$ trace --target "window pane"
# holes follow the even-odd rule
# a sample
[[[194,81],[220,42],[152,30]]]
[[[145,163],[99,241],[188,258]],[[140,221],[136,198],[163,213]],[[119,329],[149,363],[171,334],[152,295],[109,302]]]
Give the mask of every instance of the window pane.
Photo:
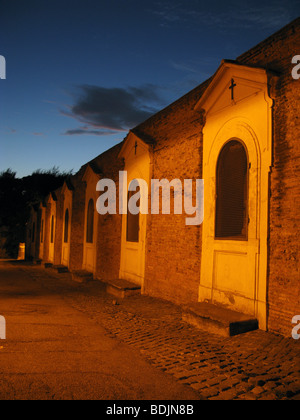
[[[133,195],[134,196],[140,189],[140,187],[137,187],[136,191],[129,191],[128,193],[127,214],[127,241],[130,242],[134,242],[138,243],[139,241],[139,213],[135,215],[135,214],[130,213],[129,208],[129,201]],[[141,206],[140,205],[140,199],[139,199],[136,204],[137,207]]]
[[[41,243],[43,243],[44,229],[44,219],[42,219],[41,224]]]
[[[88,243],[93,243],[93,239],[94,221],[94,201],[91,199],[89,202],[88,206],[87,217],[87,222],[86,241]]]
[[[216,205],[216,223],[215,236],[219,238],[227,238],[244,240],[247,239],[248,215],[247,209],[248,193],[248,161],[246,152],[244,146],[238,141],[233,140],[226,144],[222,150],[219,157],[217,167]]]
[[[33,223],[32,234],[32,242],[35,242],[35,223]]]
[[[69,233],[69,213],[68,208],[65,213],[65,217],[64,230],[64,243],[68,243]]]
[[[51,221],[51,243],[54,243],[54,216],[52,216]]]

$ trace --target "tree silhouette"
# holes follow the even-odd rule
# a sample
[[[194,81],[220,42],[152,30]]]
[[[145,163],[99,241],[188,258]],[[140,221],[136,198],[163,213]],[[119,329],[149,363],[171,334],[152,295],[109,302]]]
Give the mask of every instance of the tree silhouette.
[[[43,170],[39,169],[35,171],[30,175],[22,178],[17,178],[15,172],[10,169],[0,172],[0,257],[7,257],[16,258],[18,251],[19,242],[25,242],[25,229],[26,223],[29,217],[31,206],[38,203],[44,199],[50,192],[55,190],[62,186],[65,180],[72,175],[72,171],[68,172],[60,172],[56,166],[49,170]]]

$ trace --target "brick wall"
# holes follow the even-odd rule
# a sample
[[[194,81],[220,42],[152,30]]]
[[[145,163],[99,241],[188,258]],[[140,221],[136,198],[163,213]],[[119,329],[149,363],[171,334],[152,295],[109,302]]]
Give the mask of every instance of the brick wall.
[[[278,82],[272,93],[274,100],[273,164],[270,176],[270,199],[268,289],[269,330],[290,336],[292,317],[300,312],[299,297],[299,247],[298,243],[299,221],[299,140],[300,136],[299,119],[300,81],[293,80],[291,76],[292,67],[291,60],[294,55],[300,55],[299,19],[238,58],[242,64],[260,66],[278,72],[279,76]],[[185,226],[185,215],[148,215],[147,222],[145,285],[145,293],[180,303],[197,302],[200,279],[202,231],[201,226]],[[137,135],[152,143],[151,179],[202,179],[202,131],[204,123],[202,113],[194,111],[194,107],[209,83],[210,79],[134,129]],[[106,280],[118,277],[120,264],[121,236],[121,215],[116,215],[99,216],[97,240],[97,261],[96,276],[100,279]],[[74,186],[70,254],[70,271],[82,269],[83,256],[85,193],[85,185],[82,181],[85,166],[71,179]],[[94,159],[91,163],[101,169],[104,177],[115,180],[118,187],[118,174],[124,167],[123,162],[117,157],[122,144],[116,146]],[[44,251],[44,259],[47,260],[49,244],[49,219],[50,209],[48,204],[46,213]],[[63,216],[58,204],[57,231],[57,241],[61,243],[63,227]],[[55,255],[59,258],[59,249]]]
[[[97,254],[96,271],[96,277],[105,280],[118,278],[119,274],[121,239],[121,216],[117,215],[109,215],[101,216],[97,214],[98,220],[98,229],[96,239]],[[83,259],[84,230],[85,222],[85,202],[86,184],[81,180],[86,168],[85,164],[81,169],[72,179],[72,183],[74,187],[73,196],[71,231],[70,242],[70,271],[74,271],[82,269]],[[97,166],[101,171],[101,177],[113,179],[118,187],[118,180],[119,172],[124,166],[122,160],[118,159],[118,154],[121,148],[121,143],[96,158],[90,162],[92,166]]]
[[[300,149],[299,145],[300,133],[299,117],[300,113],[300,80],[294,80],[291,75],[293,66],[291,62],[293,56],[300,54],[300,18],[291,24],[241,56],[237,59],[242,63],[266,67],[279,73],[279,80],[273,93],[274,97],[273,163],[270,178],[270,201],[268,283],[269,329],[290,337],[292,327],[291,322],[294,315],[300,314],[300,287],[299,264],[299,231],[300,219],[299,215],[300,201],[299,173],[300,165]]]
[[[174,215],[172,206],[170,215],[149,215],[147,226],[146,253],[145,293],[164,298],[178,303],[197,302],[200,277],[201,245],[201,226],[186,226],[185,219],[186,215]],[[137,130],[142,136],[155,139],[153,149],[151,178],[160,180],[165,178],[169,181],[179,178],[183,183],[183,179],[202,179],[202,136],[203,118],[202,114],[192,110],[199,99],[206,84],[200,86],[170,106],[139,126]]]
[[[56,197],[57,197],[56,208],[56,214],[55,233],[54,242],[55,240],[54,247],[54,260],[53,264],[56,265],[60,265],[61,263],[62,251],[62,244],[63,226],[64,222],[63,209],[63,196],[61,190],[62,190],[60,187],[59,189],[55,191]]]
[[[97,250],[96,277],[100,279],[105,280],[111,280],[119,277],[121,245],[121,234],[122,222],[121,215],[108,215],[98,215]],[[99,156],[95,161],[98,167],[101,168],[102,176],[100,177],[111,179],[116,183],[117,189],[117,197],[119,196],[118,192],[119,184],[119,171],[123,170],[124,166],[123,160],[118,158],[118,155],[121,149],[122,144],[118,144],[118,145]]]
[[[270,179],[270,206],[268,280],[269,329],[284,335],[291,335],[291,318],[299,312],[299,269],[298,240],[299,212],[294,209],[299,208],[299,89],[300,81],[293,80],[291,76],[292,66],[291,61],[293,56],[300,54],[299,19],[292,23],[238,58],[242,64],[260,66],[279,73],[279,80],[272,92],[275,100],[274,105],[273,164]],[[200,275],[201,243],[201,227],[186,227],[182,216],[153,216],[148,216],[145,288],[146,293],[181,303],[188,301],[197,301]],[[152,178],[166,179],[202,178],[202,131],[203,125],[202,116],[193,110],[209,80],[136,128],[143,138],[153,138],[153,155]]]
[[[48,203],[47,201],[45,215],[45,220],[44,233],[45,231],[44,238],[44,242],[43,257],[43,261],[48,262],[49,255],[49,251],[50,231],[50,221],[51,207],[51,203]]]
[[[70,271],[74,271],[82,269],[83,259],[83,249],[84,229],[85,193],[86,187],[84,181],[83,183],[81,179],[83,175],[83,171],[81,169],[72,179],[72,184],[74,187],[72,199],[72,213],[71,220],[70,243],[70,254],[69,267]]]

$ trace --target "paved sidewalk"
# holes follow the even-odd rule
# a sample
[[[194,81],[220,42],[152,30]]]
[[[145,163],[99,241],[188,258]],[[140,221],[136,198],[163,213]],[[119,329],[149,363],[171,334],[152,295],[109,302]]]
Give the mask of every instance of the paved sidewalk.
[[[70,274],[58,274],[51,269],[46,270],[37,266],[21,266],[23,270],[39,283],[62,296],[74,308],[105,328],[109,336],[131,346],[134,351],[138,350],[151,364],[174,377],[180,383],[187,385],[197,392],[199,398],[224,400],[241,399],[252,400],[263,399],[276,400],[299,399],[300,391],[300,342],[260,330],[229,338],[225,338],[198,330],[182,321],[180,307],[165,301],[145,296],[132,296],[116,303],[114,297],[106,294],[102,283],[96,281],[83,285],[72,282]]]
[[[104,401],[117,400],[182,400],[196,400],[200,397],[193,389],[175,380],[175,378],[157,369],[144,359],[138,351],[114,338],[100,325],[85,313],[72,307],[63,297],[64,291],[73,292],[75,286],[67,287],[62,285],[59,280],[35,271],[8,266],[0,262],[0,313],[5,315],[7,326],[6,340],[0,340],[0,400],[100,400]],[[51,288],[45,287],[48,282]]]

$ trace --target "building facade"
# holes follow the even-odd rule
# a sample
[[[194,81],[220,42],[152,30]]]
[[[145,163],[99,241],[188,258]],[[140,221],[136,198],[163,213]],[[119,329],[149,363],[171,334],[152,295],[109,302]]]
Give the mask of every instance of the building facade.
[[[124,141],[86,164],[58,190],[49,195],[44,202],[33,208],[28,226],[27,255],[53,264],[66,266],[72,273],[82,269],[92,274],[95,279],[106,281],[121,278],[140,285],[142,293],[179,303],[208,302],[251,315],[259,321],[259,328],[290,336],[292,318],[299,312],[300,307],[298,226],[299,222],[299,197],[300,80],[293,77],[293,57],[300,54],[300,18],[281,30],[235,60],[223,60],[215,74],[209,79],[166,108],[130,131]],[[186,180],[204,180],[204,223],[187,223],[187,214],[174,208],[181,203],[175,193],[177,185],[185,186]],[[96,188],[100,180],[113,180],[116,187],[116,214],[99,214],[96,203],[103,192]],[[165,180],[172,182],[170,192],[170,212],[163,211],[164,203],[161,199],[158,211],[153,211],[152,180]],[[147,210],[135,215],[124,211],[138,187],[141,191],[138,205]],[[193,202],[198,199],[193,189]]]

